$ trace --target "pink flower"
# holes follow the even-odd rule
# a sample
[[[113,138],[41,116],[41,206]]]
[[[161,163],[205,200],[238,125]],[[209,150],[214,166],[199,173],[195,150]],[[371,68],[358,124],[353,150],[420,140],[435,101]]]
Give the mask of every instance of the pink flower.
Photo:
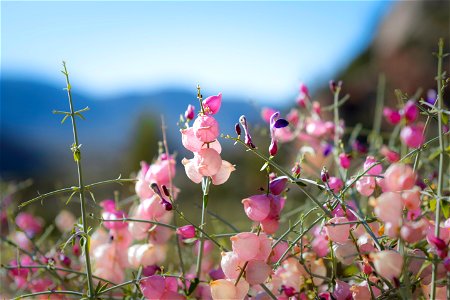
[[[406,126],[401,130],[400,135],[402,142],[411,148],[416,148],[420,147],[423,143],[425,138],[423,132],[424,128],[423,124],[418,124],[416,125],[412,124],[407,126]]]
[[[339,193],[339,192],[343,187],[344,186],[343,182],[340,178],[334,177],[330,177],[328,181],[329,188],[335,193]]]
[[[252,285],[264,283],[271,273],[272,269],[271,268],[265,261],[259,260],[252,260],[248,262],[246,270],[246,279],[249,284]]]
[[[157,299],[166,300],[171,299],[175,300],[180,299],[185,299],[184,297],[178,294],[177,289],[177,283],[176,278],[169,277],[165,278],[158,275],[154,275],[143,279],[140,281],[140,285],[142,292],[147,299]]]
[[[393,277],[399,279],[402,271],[403,263],[403,257],[398,253],[394,251],[389,250],[386,250],[375,253],[372,253],[370,256],[372,259],[376,272],[382,276],[390,280],[393,280]]]
[[[262,118],[265,122],[270,123],[270,119],[273,114],[277,111],[271,108],[265,107],[261,109],[261,116]]]
[[[43,225],[43,221],[40,219],[35,217],[31,214],[26,212],[20,212],[16,217],[15,221],[18,227],[25,232],[25,233],[29,238],[33,238],[34,236],[42,231]]]
[[[245,262],[240,259],[239,258],[235,252],[222,252],[221,265],[223,272],[228,279],[236,279],[238,276],[245,263]]]
[[[184,225],[186,226],[179,227],[177,228],[176,233],[184,239],[187,239],[195,237],[195,227],[192,225]]]
[[[418,187],[415,187],[414,189],[408,190],[403,191],[401,195],[403,202],[405,206],[408,210],[415,210],[420,208],[420,203],[421,205],[420,198],[420,191]]]
[[[242,232],[230,238],[232,244],[233,252],[235,252],[240,260],[247,261],[254,259],[264,260],[267,259],[270,254],[271,250],[271,240],[264,234],[260,234],[259,236],[254,233],[246,232]]]
[[[206,143],[215,141],[219,135],[219,127],[218,123],[214,117],[206,115],[200,115],[202,116],[198,116],[194,122],[193,126],[193,130],[196,137],[201,141]]]
[[[401,120],[401,116],[399,112],[388,107],[387,107],[383,109],[383,114],[388,122],[391,124],[395,125],[399,123]]]
[[[400,235],[402,239],[409,243],[415,243],[421,240],[425,237],[426,233],[427,225],[423,220],[418,220],[420,221],[404,223],[400,231]]]
[[[385,192],[378,197],[376,202],[376,206],[374,210],[375,214],[384,222],[388,222],[396,224],[400,222],[403,209],[403,203],[401,197],[398,193],[390,192]]]
[[[364,171],[368,170],[366,174],[373,175],[379,175],[382,171],[382,165],[380,164],[376,164],[378,161],[372,156],[367,156],[367,157],[364,164]]]
[[[419,114],[419,109],[418,109],[414,100],[408,100],[405,105],[403,109],[403,114],[405,118],[408,122],[414,122],[417,118]]]
[[[116,210],[115,203],[113,200],[105,200],[101,202],[100,201],[100,206],[104,207],[103,208],[102,217],[103,220],[112,220],[112,221],[104,221],[103,224],[107,229],[115,229],[124,228],[128,226],[127,222],[113,221],[113,220],[119,220],[125,218],[126,216],[125,212]]]
[[[278,261],[289,247],[288,243],[283,241],[281,241],[272,249],[272,253],[269,260],[271,262],[269,263],[274,263]]]
[[[222,93],[217,94],[219,95],[215,95],[207,97],[202,103],[206,114],[208,115],[212,115],[216,114],[220,110],[222,99]]]
[[[350,224],[344,224],[340,225],[340,223],[344,223],[348,222],[348,219],[344,217],[335,217],[331,219],[326,223],[325,229],[330,240],[334,242],[340,243],[344,242],[349,239],[348,238],[350,229]]]
[[[341,167],[345,169],[347,169],[349,168],[351,163],[350,156],[348,154],[342,153],[339,156],[339,162]]]
[[[380,152],[391,164],[400,160],[400,154],[388,148],[387,146],[383,145],[380,150]]]
[[[356,188],[357,190],[360,194],[368,197],[369,196],[373,193],[376,186],[376,179],[370,176],[362,176],[356,183]]]
[[[203,176],[211,176],[213,185],[218,185],[222,184],[227,181],[231,173],[231,172],[235,170],[234,166],[228,162],[221,159],[220,155],[214,149],[210,148],[205,148],[194,154],[194,158],[189,160],[184,158],[181,163],[185,166],[186,175],[195,183],[201,183]]]
[[[388,191],[398,191],[409,190],[413,188],[415,184],[416,180],[416,175],[410,166],[403,164],[397,163],[391,165],[386,171],[384,176],[385,182],[386,187]]]
[[[242,279],[238,282],[237,286],[234,285],[234,281],[227,280],[223,279],[219,279],[211,282],[210,285],[211,291],[211,295],[213,300],[221,299],[234,300],[240,300],[244,299],[247,294],[249,289],[249,285],[246,281]]]
[[[229,178],[231,174],[231,172],[235,171],[235,166],[228,162],[229,161],[222,160],[222,162],[221,166],[219,170],[216,174],[211,177],[212,179],[212,183],[215,185],[220,185],[226,182]]]
[[[242,200],[244,207],[245,212],[250,219],[254,221],[261,221],[265,219],[269,214],[271,206],[270,207],[271,197],[264,194],[260,195],[254,195]]]
[[[130,266],[137,269],[140,265],[145,266],[153,265],[161,263],[165,260],[166,256],[166,250],[167,252],[166,246],[162,245],[156,245],[148,243],[149,244],[135,244],[128,248],[127,255],[128,261]]]
[[[73,228],[76,222],[75,216],[69,211],[65,210],[63,210],[56,216],[55,221],[56,226],[61,232],[65,233],[66,232],[70,232]]]
[[[182,135],[182,143],[185,148],[190,151],[194,152],[198,152],[203,148],[208,148],[206,143],[205,143],[201,141],[195,136],[193,127],[190,127],[185,129],[181,129],[180,131]],[[210,143],[209,144],[209,148],[211,148],[215,150],[220,154],[222,149],[220,144],[218,140],[216,140]]]
[[[337,300],[346,300],[351,299],[352,295],[351,291],[350,290],[350,285],[347,283],[343,281],[337,279],[333,295],[336,299]]]

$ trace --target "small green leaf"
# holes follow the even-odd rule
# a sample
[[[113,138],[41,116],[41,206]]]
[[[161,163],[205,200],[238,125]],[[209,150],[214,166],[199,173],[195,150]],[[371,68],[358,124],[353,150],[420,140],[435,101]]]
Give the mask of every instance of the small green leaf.
[[[269,164],[269,163],[267,160],[261,168],[260,171],[262,171],[266,169]]]
[[[442,211],[445,218],[448,219],[450,215],[450,203],[446,201],[441,201]]]
[[[431,199],[429,202],[430,210],[434,212],[436,208],[436,199]]]
[[[359,274],[359,270],[357,266],[355,265],[351,265],[347,267],[346,267],[343,272],[343,275],[346,277],[350,277],[357,274],[358,272]]]
[[[448,119],[448,115],[444,113],[441,113],[441,118],[443,125],[447,125],[449,120]]]
[[[434,152],[429,155],[428,160],[432,161],[433,160],[437,158],[440,154],[441,153],[441,149],[439,148],[437,148]]]

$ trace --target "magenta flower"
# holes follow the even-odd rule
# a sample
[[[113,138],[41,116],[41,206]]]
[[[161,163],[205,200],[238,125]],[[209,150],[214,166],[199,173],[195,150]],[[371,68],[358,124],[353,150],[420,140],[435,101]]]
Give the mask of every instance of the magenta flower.
[[[339,162],[341,167],[345,169],[347,169],[349,168],[351,163],[350,156],[348,154],[342,153],[340,154],[339,155]]]
[[[206,98],[202,103],[205,114],[209,115],[213,115],[217,113],[220,109],[222,100],[222,93],[218,93],[220,94],[212,96]]]
[[[271,143],[269,147],[269,153],[271,156],[275,156],[278,150],[277,141],[276,137],[275,136],[275,130],[278,129],[286,127],[290,124],[287,120],[279,118],[279,112],[276,112],[271,115],[270,120]]]
[[[189,104],[185,112],[185,118],[189,121],[194,119],[195,115],[195,107],[193,105]]]
[[[416,148],[420,147],[423,143],[425,139],[423,132],[424,128],[423,124],[418,124],[416,125],[412,124],[407,126],[406,126],[401,130],[400,137],[403,143],[407,145],[408,147],[412,148]]]
[[[407,101],[402,111],[403,115],[407,121],[408,122],[414,122],[417,118],[419,114],[419,109],[418,109],[414,100],[411,100]]]
[[[393,125],[394,125],[398,124],[401,120],[401,115],[399,111],[387,107],[383,109],[383,114],[388,122],[389,123]]]
[[[200,115],[202,116],[198,116],[194,122],[193,126],[193,130],[196,137],[201,141],[205,143],[214,142],[212,141],[216,140],[219,135],[219,125],[215,118],[211,116],[207,115]]]
[[[15,220],[16,224],[20,229],[24,231],[26,235],[30,238],[32,238],[36,235],[42,231],[43,225],[43,221],[29,213],[25,212],[22,212],[17,215]]]
[[[179,227],[176,229],[176,233],[181,237],[184,239],[189,239],[195,237],[195,227],[192,225],[184,225],[186,226]]]

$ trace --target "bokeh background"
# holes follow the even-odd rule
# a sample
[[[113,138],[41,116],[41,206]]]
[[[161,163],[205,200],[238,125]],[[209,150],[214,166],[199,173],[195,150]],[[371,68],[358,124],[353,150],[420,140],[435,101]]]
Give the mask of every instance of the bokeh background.
[[[166,119],[169,149],[177,153],[177,162],[191,155],[182,149],[177,122],[189,103],[197,106],[196,85],[200,83],[204,97],[223,92],[223,105],[218,117],[223,133],[233,133],[234,124],[243,113],[248,117],[259,147],[264,150],[268,146],[267,129],[260,116],[261,107],[270,107],[286,112],[294,105],[299,82],[307,84],[314,98],[325,105],[333,101],[327,87],[329,79],[344,80],[344,91],[352,96],[340,112],[350,127],[360,122],[366,129],[371,127],[379,73],[385,74],[387,85],[386,100],[395,104],[393,90],[398,88],[409,94],[435,87],[436,62],[433,56],[439,36],[449,40],[450,1],[413,1],[240,2],[1,2],[1,88],[0,167],[3,196],[8,195],[21,183],[24,188],[14,195],[13,205],[49,190],[76,184],[76,169],[69,149],[72,142],[71,123],[60,124],[61,116],[52,114],[52,109],[67,110],[68,104],[61,67],[61,60],[67,61],[77,110],[89,106],[85,121],[79,121],[79,134],[82,145],[84,176],[87,183],[113,178],[134,176],[141,160],[151,161],[158,154],[158,143],[161,139],[161,115]],[[238,226],[248,226],[240,202],[244,197],[257,192],[265,183],[265,174],[258,171],[263,163],[225,139],[223,158],[236,164],[237,168],[228,183],[212,191],[210,205],[211,211],[219,211]],[[197,218],[201,187],[190,182],[179,167],[175,182],[181,189],[179,204],[193,218]],[[50,220],[63,207],[66,199],[53,197],[45,208],[38,204],[27,207]],[[133,194],[132,186],[110,186],[96,191],[96,199],[113,198],[115,190],[123,200]],[[291,194],[288,210],[303,205],[302,195]],[[288,148],[284,147],[279,159],[287,166],[293,161]],[[73,200],[69,207],[78,212],[78,204]],[[97,206],[90,200],[90,209],[94,211]]]

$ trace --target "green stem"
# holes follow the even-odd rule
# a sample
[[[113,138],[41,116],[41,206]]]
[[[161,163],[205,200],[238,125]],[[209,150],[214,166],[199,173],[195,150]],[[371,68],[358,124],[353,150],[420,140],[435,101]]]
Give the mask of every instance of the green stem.
[[[440,230],[440,216],[442,196],[443,184],[444,157],[445,149],[443,136],[442,123],[442,115],[441,111],[443,107],[442,94],[442,70],[443,52],[444,42],[442,38],[438,42],[439,47],[438,58],[438,67],[436,79],[437,83],[438,96],[437,100],[438,114],[438,132],[440,153],[439,154],[439,167],[438,171],[437,194],[435,216],[435,236],[439,238]],[[436,297],[436,285],[438,266],[438,262],[436,254],[435,259],[433,263],[432,272],[432,282],[431,295],[430,299],[434,300]]]
[[[203,185],[203,192],[202,207],[200,229],[203,229],[202,230],[199,235],[199,240],[200,240],[197,259],[196,268],[196,278],[200,281],[203,251],[204,243],[204,237],[203,233],[205,218],[205,213],[208,200],[208,193],[210,181],[210,177],[204,177],[203,180],[204,184]]]
[[[53,291],[47,291],[39,292],[28,294],[22,295],[18,297],[14,298],[14,300],[16,300],[26,298],[33,297],[41,295],[61,294],[69,295],[80,296],[82,297],[83,295],[82,293],[73,291],[60,291],[57,290]]]
[[[75,161],[77,165],[78,179],[78,183],[79,195],[81,206],[81,219],[83,230],[86,239],[84,245],[83,244],[84,250],[86,269],[86,274],[89,292],[88,297],[90,299],[94,299],[94,287],[92,278],[92,274],[90,258],[89,249],[90,240],[88,232],[88,227],[86,217],[86,200],[84,195],[85,187],[83,182],[80,146],[78,138],[77,128],[76,123],[76,117],[72,99],[71,88],[69,77],[65,62],[63,62],[64,69],[63,73],[66,79],[67,91],[70,109],[70,115],[72,123],[73,135],[74,143],[72,149],[74,156]]]

